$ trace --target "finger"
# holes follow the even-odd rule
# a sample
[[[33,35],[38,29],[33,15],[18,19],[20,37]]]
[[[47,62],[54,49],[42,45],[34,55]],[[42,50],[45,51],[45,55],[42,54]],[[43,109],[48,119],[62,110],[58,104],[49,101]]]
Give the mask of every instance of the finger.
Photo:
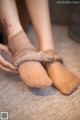
[[[15,70],[16,69],[12,64],[7,61],[0,55],[0,64],[5,67]]]
[[[0,50],[4,51],[11,55],[11,53],[8,48],[7,46],[0,44]]]
[[[5,71],[15,73],[16,73],[17,75],[18,71],[7,68],[1,65],[0,64],[0,68]]]

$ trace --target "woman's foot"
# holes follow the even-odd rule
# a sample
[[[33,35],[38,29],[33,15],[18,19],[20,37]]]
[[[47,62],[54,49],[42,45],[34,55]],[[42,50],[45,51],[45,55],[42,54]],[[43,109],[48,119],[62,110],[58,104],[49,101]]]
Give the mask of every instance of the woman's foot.
[[[69,94],[73,92],[77,87],[80,81],[80,79],[75,75],[67,69],[62,65],[62,60],[53,49],[48,49],[50,50],[43,51],[49,55],[50,55],[54,58],[50,61],[52,62],[45,62],[45,64],[44,64],[46,69],[49,76],[52,80],[54,86],[58,89],[64,94]]]
[[[52,85],[52,81],[51,80],[48,76],[45,70],[42,65],[38,62],[32,61],[28,61],[30,62],[26,62],[20,65],[18,69],[21,77],[22,79],[28,86],[33,87],[40,88],[44,87],[48,87],[48,86]]]
[[[26,61],[28,62],[24,62],[19,65],[18,68],[19,73],[22,79],[28,86],[33,87],[39,88],[44,87],[46,87],[52,85],[52,81],[51,80],[48,76],[45,70],[41,64],[40,62],[34,61]],[[29,42],[27,37],[25,33],[23,32],[25,31],[21,31],[18,33],[13,37],[9,40],[9,46],[11,51],[13,55],[14,58],[16,55],[16,54],[21,53],[19,52],[26,48],[29,49],[35,49],[30,42]]]
[[[56,61],[55,63],[46,63],[46,67],[45,65],[46,69],[46,70],[49,76],[52,80],[53,85],[58,89],[62,92],[60,93],[66,94],[70,94],[71,93],[76,89],[77,89],[78,86],[80,82],[80,79],[75,75],[63,66],[60,62]]]

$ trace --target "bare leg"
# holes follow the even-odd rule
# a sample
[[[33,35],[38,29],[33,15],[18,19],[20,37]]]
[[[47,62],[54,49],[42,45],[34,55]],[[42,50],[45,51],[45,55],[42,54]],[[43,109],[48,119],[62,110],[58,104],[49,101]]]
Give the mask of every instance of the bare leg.
[[[50,16],[49,16],[48,1],[46,0],[33,0],[35,1],[31,0],[25,0],[30,14],[30,16],[32,20],[33,25],[37,35],[39,44],[40,50],[55,49],[53,42],[52,34],[51,29]]]
[[[28,10],[30,14],[30,15],[34,28],[35,29],[39,44],[40,48],[40,50],[46,50],[51,49],[55,50],[54,44],[53,42],[52,33],[50,19],[49,13],[48,0],[25,0],[28,8]],[[46,69],[48,74],[52,80],[53,84],[57,88],[64,94],[69,94],[76,89],[78,84],[79,84],[79,79],[71,72],[64,67],[61,63],[57,62],[53,63],[46,64]]]
[[[0,0],[0,5],[1,5],[0,9],[1,13],[1,20],[3,24],[5,29],[6,29],[6,31],[8,38],[8,43],[10,48],[13,55],[13,57],[14,57],[16,53],[20,52],[22,50],[27,47],[27,48],[31,48],[33,49],[34,47],[30,42],[27,36],[23,30],[23,29],[20,23],[16,7],[15,0]],[[21,64],[18,68],[18,70],[23,81],[28,85],[32,87],[42,87],[49,86],[53,83],[52,82],[49,77],[48,77],[46,72],[42,65],[38,62],[28,61],[29,62],[25,62]]]

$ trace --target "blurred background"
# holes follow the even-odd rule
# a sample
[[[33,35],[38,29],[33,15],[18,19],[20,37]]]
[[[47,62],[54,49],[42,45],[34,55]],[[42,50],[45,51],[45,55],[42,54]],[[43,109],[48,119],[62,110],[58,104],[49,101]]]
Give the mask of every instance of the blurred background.
[[[52,24],[65,25],[67,25],[69,29],[68,32],[68,34],[71,39],[77,41],[75,42],[80,42],[80,4],[61,4],[57,3],[57,0],[49,0],[49,4],[50,10],[51,20]],[[25,4],[23,0],[16,0],[17,6],[18,9],[21,22],[22,25],[25,31],[28,31],[29,27],[31,24],[28,13],[26,9],[26,8]],[[0,25],[0,42],[5,43],[7,43],[7,38],[5,34],[4,35],[4,31],[1,22]]]

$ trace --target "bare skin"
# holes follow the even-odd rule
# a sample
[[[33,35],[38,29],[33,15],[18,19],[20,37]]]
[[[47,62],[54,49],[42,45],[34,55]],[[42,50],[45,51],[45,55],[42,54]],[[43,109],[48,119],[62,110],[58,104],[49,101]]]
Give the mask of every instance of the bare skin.
[[[32,0],[25,0],[30,16],[36,33],[38,39],[39,45],[40,50],[44,50],[43,51],[50,49],[53,49],[54,52],[55,49],[52,34],[50,19],[49,13],[48,0],[35,0],[35,2]],[[65,94],[69,94],[73,92],[77,87],[80,82],[80,80],[76,75],[71,72],[60,63],[58,62],[54,62],[56,63],[46,63],[46,66],[45,67],[48,74],[51,79],[52,79],[53,85],[54,86],[61,91],[61,93]]]
[[[73,73],[68,70],[62,65],[58,62],[47,64],[46,63],[46,72],[39,62],[29,62],[22,63],[18,69],[21,77],[24,82],[28,85],[34,87],[40,87],[49,86],[52,84],[53,81],[53,85],[58,89],[64,94],[69,94],[76,89],[78,84],[79,84],[79,80]],[[33,23],[38,39],[40,50],[46,50],[51,49],[55,50],[55,49],[52,36],[51,26],[49,12],[48,5],[48,1],[46,0],[42,1],[44,0],[37,1],[39,0],[35,0],[35,2],[32,1],[34,0],[26,0],[27,6]],[[19,20],[15,4],[14,0],[13,1],[9,0],[2,0],[0,1],[1,3],[1,17],[2,23],[3,23],[6,30],[6,31],[8,38],[8,42],[10,42],[10,39],[14,37],[15,34],[22,30],[22,27]],[[32,65],[35,69],[33,70],[31,69]],[[50,77],[50,79],[47,75],[46,73],[47,70],[47,72]],[[26,41],[29,41],[27,37]],[[4,10],[5,7],[5,12]],[[36,13],[36,17],[35,15]],[[30,42],[29,44],[31,44]],[[37,75],[36,73],[37,71]],[[26,73],[26,77],[25,75]],[[52,78],[52,82],[51,81]],[[25,69],[26,68],[28,69]]]
[[[38,88],[50,86],[52,83],[51,79],[48,76],[45,70],[41,64],[42,63],[38,62],[28,61],[29,62],[22,63],[18,68],[19,73],[23,81],[29,86]],[[6,33],[8,37],[8,43],[10,43],[14,36],[18,33],[19,33],[19,31],[23,30],[23,29],[20,23],[16,7],[15,0],[2,0],[0,1],[1,7],[0,6],[1,16],[1,20],[3,24],[5,29],[6,29]],[[28,38],[27,36],[26,41],[25,43],[24,38],[22,41],[22,44],[21,45],[17,43],[19,43],[18,41],[16,44],[14,43],[17,47],[14,49],[16,49],[16,53],[17,52],[25,47],[26,47],[26,44],[25,44],[27,41],[27,44],[28,42],[27,46],[29,45],[30,46],[31,44]],[[14,53],[14,55],[17,54],[13,52],[15,51],[11,51],[13,55]],[[35,69],[32,69],[33,68]]]
[[[0,68],[8,72],[14,72],[15,74],[15,67],[10,63],[4,59],[1,55],[0,53]],[[0,44],[0,52],[3,51],[4,51],[11,56],[11,54],[7,46]]]

